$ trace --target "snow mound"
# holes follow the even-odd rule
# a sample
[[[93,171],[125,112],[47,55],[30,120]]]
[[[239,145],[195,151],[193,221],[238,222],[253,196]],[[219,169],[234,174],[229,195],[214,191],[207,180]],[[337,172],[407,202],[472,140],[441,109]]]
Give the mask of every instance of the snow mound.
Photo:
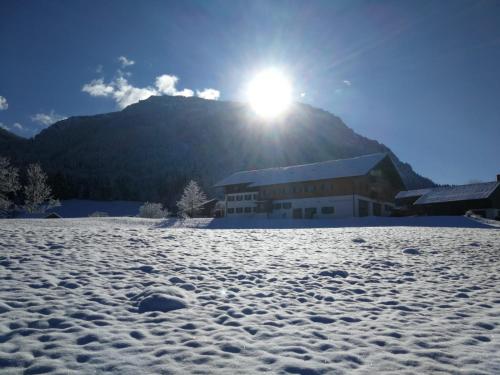
[[[145,291],[135,298],[138,300],[138,312],[141,313],[157,311],[162,312],[167,312],[179,309],[187,308],[187,303],[185,300],[185,295],[179,289],[172,287],[150,289]]]
[[[321,271],[319,274],[320,276],[324,276],[333,278],[338,277],[346,278],[349,274],[347,271],[341,270],[334,270],[330,271],[326,270],[325,271]]]
[[[420,250],[416,248],[406,248],[401,251],[405,254],[410,255],[420,255]]]

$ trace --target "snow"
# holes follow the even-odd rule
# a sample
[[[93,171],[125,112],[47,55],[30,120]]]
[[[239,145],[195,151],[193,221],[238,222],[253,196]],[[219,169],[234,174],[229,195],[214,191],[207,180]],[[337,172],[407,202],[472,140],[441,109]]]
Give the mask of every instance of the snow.
[[[463,373],[486,374],[500,373],[500,231],[466,218],[438,218],[449,225],[436,228],[434,218],[404,218],[397,227],[379,217],[379,226],[360,226],[364,220],[347,227],[327,227],[326,222],[311,220],[311,228],[289,229],[232,229],[228,220],[188,220],[180,222],[133,218],[87,218],[52,220],[0,220],[0,372],[8,374],[90,374],[108,372],[119,374],[208,374],[253,374],[260,372],[290,374]],[[254,228],[264,222],[254,221]]]
[[[500,187],[500,182],[493,182],[481,183],[434,189],[422,196],[414,203],[415,205],[426,204],[455,201],[477,200],[482,199],[487,199],[496,189]]]
[[[387,153],[377,153],[348,159],[333,160],[308,164],[248,171],[237,172],[219,182],[214,186],[219,187],[228,185],[248,183],[250,187],[254,187],[277,184],[327,179],[365,175],[386,157]]]
[[[417,189],[413,190],[401,191],[395,196],[395,199],[401,199],[413,197],[419,197],[433,190],[433,188],[424,188],[422,189]]]

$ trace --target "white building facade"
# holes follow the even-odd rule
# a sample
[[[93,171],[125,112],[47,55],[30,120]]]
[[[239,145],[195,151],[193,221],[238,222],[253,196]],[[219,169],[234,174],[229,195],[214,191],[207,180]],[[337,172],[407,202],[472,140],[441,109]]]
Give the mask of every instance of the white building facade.
[[[341,218],[371,216],[389,216],[394,205],[394,196],[404,185],[391,159],[385,154],[376,154],[363,157],[330,161],[289,167],[239,172],[232,175],[218,183],[215,187],[224,188],[225,217],[246,217],[295,219],[306,218]]]

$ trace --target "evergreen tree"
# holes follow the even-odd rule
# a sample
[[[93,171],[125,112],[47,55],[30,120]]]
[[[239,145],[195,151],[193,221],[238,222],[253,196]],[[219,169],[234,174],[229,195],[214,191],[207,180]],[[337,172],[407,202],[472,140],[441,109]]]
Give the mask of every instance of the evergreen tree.
[[[207,199],[205,194],[200,187],[195,181],[191,180],[187,185],[184,190],[180,200],[177,202],[177,206],[183,216],[187,216],[194,217],[199,210],[201,204],[205,202]]]

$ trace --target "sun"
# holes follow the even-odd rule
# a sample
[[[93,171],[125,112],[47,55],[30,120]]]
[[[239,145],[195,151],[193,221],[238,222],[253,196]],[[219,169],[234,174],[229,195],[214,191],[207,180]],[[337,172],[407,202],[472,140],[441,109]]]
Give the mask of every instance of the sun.
[[[246,93],[248,101],[255,112],[259,115],[266,118],[273,118],[281,114],[290,106],[292,99],[292,89],[289,79],[279,69],[271,68],[260,72],[250,81]]]

